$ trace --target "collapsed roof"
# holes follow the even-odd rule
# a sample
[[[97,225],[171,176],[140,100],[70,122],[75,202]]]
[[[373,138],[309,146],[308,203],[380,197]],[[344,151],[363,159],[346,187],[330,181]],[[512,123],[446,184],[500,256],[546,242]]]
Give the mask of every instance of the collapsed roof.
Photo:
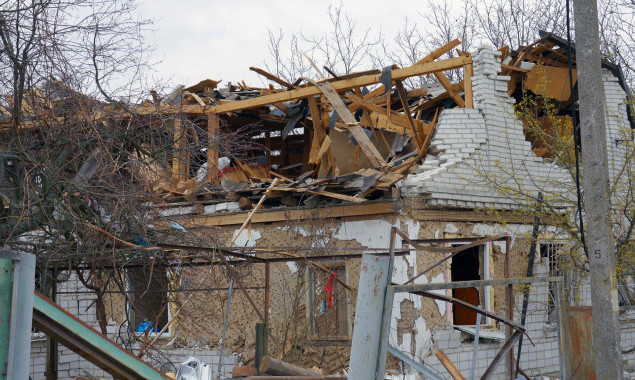
[[[325,202],[346,202],[361,203],[373,199],[391,196],[391,188],[406,176],[422,170],[420,166],[429,154],[439,116],[447,108],[474,108],[472,85],[473,67],[472,54],[455,49],[461,41],[455,40],[440,47],[409,67],[401,68],[394,66],[339,76],[334,74],[317,82],[303,77],[291,83],[261,69],[250,68],[272,82],[268,87],[255,87],[242,83],[219,88],[220,82],[208,79],[188,87],[181,86],[162,99],[153,91],[153,98],[134,108],[135,114],[159,114],[171,116],[174,124],[174,146],[171,165],[161,165],[142,156],[135,157],[152,169],[136,172],[140,179],[146,180],[156,202],[172,204],[185,200],[211,205],[241,199],[240,208],[249,209],[270,186],[267,204],[288,206],[305,205],[313,206]],[[566,120],[574,111],[572,107],[566,40],[541,31],[541,39],[512,52],[507,46],[500,48],[502,75],[509,75],[507,94],[519,101],[527,91],[555,100],[558,114]],[[404,80],[421,75],[434,76],[438,82],[420,88],[406,89]],[[542,143],[528,134],[525,138],[531,142],[534,153],[539,157],[550,158],[551,154]],[[612,72],[627,92],[619,66],[603,61],[604,67]],[[577,79],[574,55],[571,59],[574,86]],[[37,113],[26,96],[27,112]],[[63,102],[58,95],[48,103]],[[443,55],[455,55],[451,58],[439,60]],[[463,78],[453,82],[448,77]],[[38,119],[32,115],[27,120]]]
[[[179,104],[183,112],[208,122],[209,136],[240,132],[249,143],[244,152],[231,151],[211,140],[206,162],[195,163],[191,158],[177,159],[172,173],[180,178],[180,185],[162,186],[163,200],[179,200],[196,198],[210,203],[241,199],[240,207],[248,209],[260,198],[273,179],[279,179],[266,200],[270,205],[281,204],[285,206],[310,205],[333,202],[362,202],[391,195],[390,188],[407,175],[421,170],[420,165],[429,153],[440,113],[445,109],[474,107],[472,88],[473,63],[472,55],[455,49],[460,41],[454,40],[431,53],[412,66],[405,68],[392,67],[326,78],[316,82],[303,78],[289,83],[261,69],[250,68],[280,87],[256,88],[242,83],[219,90],[217,81],[206,80],[182,90]],[[528,92],[551,99],[556,103],[558,117],[568,121],[572,113],[566,42],[554,35],[542,33],[540,39],[514,52],[507,47],[500,48],[502,75],[509,75],[507,95],[519,100]],[[403,80],[416,75],[435,76],[438,82],[414,89],[404,89]],[[524,138],[531,142],[534,155],[550,159],[553,155],[543,143],[528,133]],[[619,77],[619,67],[604,61],[603,66]],[[574,95],[577,78],[574,54],[572,58]],[[461,80],[451,82],[446,74],[451,69]],[[443,60],[437,59],[451,51],[456,57]],[[148,107],[148,111],[162,108],[163,102]],[[544,120],[544,128],[552,128],[548,122]]]

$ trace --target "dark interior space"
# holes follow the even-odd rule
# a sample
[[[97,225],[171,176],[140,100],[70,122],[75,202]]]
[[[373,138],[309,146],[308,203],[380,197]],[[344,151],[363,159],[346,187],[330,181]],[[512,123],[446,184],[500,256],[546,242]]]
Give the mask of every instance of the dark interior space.
[[[481,279],[479,272],[480,271],[479,258],[479,247],[473,247],[461,252],[452,258],[451,269],[451,278],[452,282],[463,281],[472,281]],[[476,325],[476,312],[470,310],[464,307],[458,306],[454,306],[453,311],[453,323],[456,325]],[[471,287],[472,288],[453,289],[453,297],[477,306],[479,305],[479,292],[477,288]]]

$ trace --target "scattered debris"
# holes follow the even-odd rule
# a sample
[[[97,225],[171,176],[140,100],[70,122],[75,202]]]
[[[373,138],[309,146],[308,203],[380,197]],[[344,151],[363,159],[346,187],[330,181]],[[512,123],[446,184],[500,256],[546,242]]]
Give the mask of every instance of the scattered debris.
[[[212,367],[202,362],[198,358],[192,357],[188,357],[185,361],[181,363],[180,367],[176,375],[176,380],[212,380]]]

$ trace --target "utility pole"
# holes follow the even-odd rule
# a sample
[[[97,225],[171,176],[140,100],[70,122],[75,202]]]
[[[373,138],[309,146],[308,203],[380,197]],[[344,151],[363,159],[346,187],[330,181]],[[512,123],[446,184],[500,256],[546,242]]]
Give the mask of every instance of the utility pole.
[[[582,170],[584,198],[584,207],[586,218],[586,240],[588,252],[590,274],[593,326],[593,345],[595,356],[595,368],[598,379],[622,379],[622,359],[620,341],[619,311],[614,240],[610,219],[610,182],[608,169],[605,112],[605,97],[602,76],[597,7],[596,0],[573,0],[574,11],[579,102],[582,157]]]

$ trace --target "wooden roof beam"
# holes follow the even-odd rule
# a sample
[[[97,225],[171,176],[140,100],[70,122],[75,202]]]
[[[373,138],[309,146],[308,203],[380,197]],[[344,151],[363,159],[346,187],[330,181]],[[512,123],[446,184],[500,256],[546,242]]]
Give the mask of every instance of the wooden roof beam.
[[[317,86],[308,86],[302,88],[270,94],[248,99],[225,103],[217,106],[183,105],[176,106],[140,107],[135,110],[140,114],[181,112],[188,114],[203,114],[235,112],[240,110],[251,109],[269,105],[279,102],[295,100],[323,94]],[[459,68],[472,61],[469,57],[462,56],[444,60],[418,64],[405,68],[392,70],[392,80],[401,80],[412,77]],[[362,86],[366,86],[380,83],[379,78],[381,74],[371,74],[354,78],[331,82],[334,89],[339,92]]]

